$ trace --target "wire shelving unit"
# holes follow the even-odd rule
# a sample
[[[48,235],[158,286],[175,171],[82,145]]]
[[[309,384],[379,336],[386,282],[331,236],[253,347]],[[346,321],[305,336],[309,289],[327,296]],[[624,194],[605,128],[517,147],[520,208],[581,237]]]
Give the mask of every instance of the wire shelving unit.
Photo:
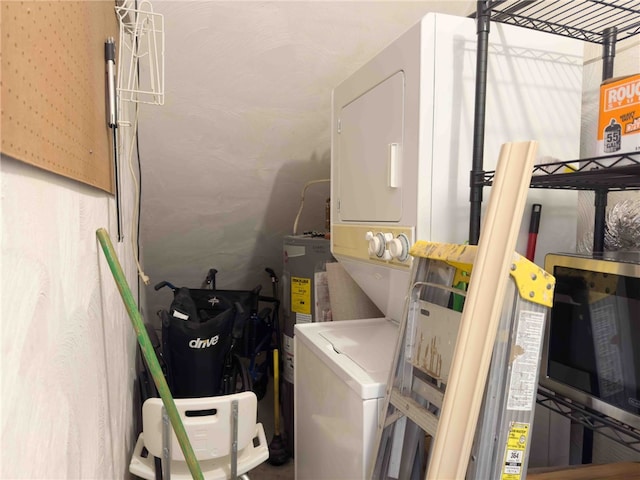
[[[640,0],[486,0],[477,2],[477,11],[470,16],[477,19],[478,49],[477,54],[473,165],[471,173],[471,198],[470,243],[476,244],[479,237],[482,188],[491,185],[495,172],[483,172],[483,156],[488,44],[490,22],[499,22],[550,33],[602,45],[602,80],[612,78],[616,42],[640,34]],[[640,190],[640,152],[535,165],[531,182],[531,188],[586,190],[595,192],[595,215],[593,252],[603,252],[607,195],[611,191]],[[557,393],[539,388],[536,402],[588,428],[584,432],[597,432],[640,453],[640,430],[599,413]],[[583,448],[583,463],[590,463],[592,436],[585,433]]]

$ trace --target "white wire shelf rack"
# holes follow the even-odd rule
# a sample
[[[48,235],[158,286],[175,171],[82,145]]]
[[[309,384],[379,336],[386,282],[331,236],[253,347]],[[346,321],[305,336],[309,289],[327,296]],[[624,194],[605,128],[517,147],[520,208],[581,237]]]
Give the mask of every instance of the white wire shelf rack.
[[[139,2],[132,0],[125,0],[115,7],[119,22],[119,34],[118,71],[117,90],[121,101],[160,105],[164,105],[164,54],[165,50],[164,19],[163,15],[154,12],[151,2],[144,0]]]

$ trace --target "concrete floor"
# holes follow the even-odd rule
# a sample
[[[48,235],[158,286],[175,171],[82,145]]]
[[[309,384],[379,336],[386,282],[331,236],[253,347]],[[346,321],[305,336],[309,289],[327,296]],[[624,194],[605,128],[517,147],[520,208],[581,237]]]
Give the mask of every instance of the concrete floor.
[[[277,466],[270,465],[267,461],[249,472],[249,476],[251,480],[292,480],[295,478],[294,471],[294,464],[293,459],[290,459],[285,465]]]

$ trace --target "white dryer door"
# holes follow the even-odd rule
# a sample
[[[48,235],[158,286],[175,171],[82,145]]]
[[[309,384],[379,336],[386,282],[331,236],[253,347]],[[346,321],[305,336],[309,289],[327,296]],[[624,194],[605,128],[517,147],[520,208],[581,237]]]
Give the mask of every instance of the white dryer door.
[[[340,115],[339,152],[339,213],[342,221],[376,222],[398,222],[402,216],[401,178],[404,106],[404,72],[399,71],[342,108]]]

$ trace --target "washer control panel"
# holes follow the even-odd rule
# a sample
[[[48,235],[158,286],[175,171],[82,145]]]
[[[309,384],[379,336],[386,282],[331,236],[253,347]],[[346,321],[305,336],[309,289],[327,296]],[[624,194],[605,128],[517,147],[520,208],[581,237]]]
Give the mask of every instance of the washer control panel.
[[[376,262],[382,262],[396,266],[404,266],[409,267],[411,263],[410,259],[409,250],[413,242],[413,228],[407,227],[396,227],[365,225],[349,225],[341,224],[332,226],[333,254],[344,255],[356,258],[370,260]]]

